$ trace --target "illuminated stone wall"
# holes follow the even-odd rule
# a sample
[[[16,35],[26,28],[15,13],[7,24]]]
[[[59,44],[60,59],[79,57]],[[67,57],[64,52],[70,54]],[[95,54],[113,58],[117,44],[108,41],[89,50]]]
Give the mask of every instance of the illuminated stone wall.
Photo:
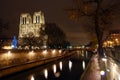
[[[23,64],[27,63],[34,62],[42,60],[47,59],[58,57],[64,55],[65,53],[63,55],[62,50],[58,50],[52,49],[54,50],[51,49],[49,50],[40,50],[36,51],[38,50],[34,51],[33,50],[31,51],[27,50],[23,50],[11,51],[6,52],[8,51],[5,52],[4,50],[0,55],[0,69],[5,68],[7,66],[11,66]]]
[[[41,11],[37,12],[34,12],[33,16],[33,20],[30,14],[28,13],[21,14],[20,17],[19,31],[19,38],[27,37],[31,37],[29,36],[32,35],[35,37],[40,37],[40,30],[44,30],[45,28],[44,24],[45,25],[44,15]]]

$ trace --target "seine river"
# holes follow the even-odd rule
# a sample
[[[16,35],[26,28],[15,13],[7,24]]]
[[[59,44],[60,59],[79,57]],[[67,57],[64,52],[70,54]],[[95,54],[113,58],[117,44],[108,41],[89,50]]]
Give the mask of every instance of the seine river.
[[[14,74],[4,78],[5,79],[0,79],[1,80],[80,80],[80,78],[86,67],[89,61],[90,57],[86,59],[82,59],[84,58],[81,56],[87,57],[89,53],[87,51],[85,54],[87,53],[87,55],[83,55],[82,52],[78,51],[75,54],[75,55],[65,59],[55,61],[44,65],[40,66],[24,71]]]

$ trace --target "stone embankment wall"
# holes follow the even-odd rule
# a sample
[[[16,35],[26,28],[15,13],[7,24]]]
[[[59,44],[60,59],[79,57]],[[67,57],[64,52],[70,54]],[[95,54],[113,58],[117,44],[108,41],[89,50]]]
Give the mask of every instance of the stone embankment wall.
[[[8,51],[1,53],[0,54],[0,77],[3,77],[7,75],[13,74],[13,73],[21,71],[32,68],[33,67],[41,65],[49,62],[54,61],[58,59],[63,58],[72,54],[69,54],[65,51],[64,53],[63,50],[40,50],[38,51]]]

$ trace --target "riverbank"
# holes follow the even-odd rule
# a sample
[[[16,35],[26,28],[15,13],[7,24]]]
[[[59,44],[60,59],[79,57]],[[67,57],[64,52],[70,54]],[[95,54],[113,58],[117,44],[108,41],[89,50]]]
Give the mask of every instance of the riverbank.
[[[43,65],[50,62],[60,59],[73,55],[74,51],[73,53],[67,53],[54,57],[53,57],[47,58],[49,57],[45,58],[39,60],[26,62],[26,63],[15,65],[9,67],[3,68],[0,70],[0,78],[4,77],[8,75],[14,74],[14,73],[26,70],[37,66]]]
[[[100,69],[98,58],[98,56],[97,55],[93,55],[93,56],[90,61],[87,67],[82,75],[80,80],[101,80]]]

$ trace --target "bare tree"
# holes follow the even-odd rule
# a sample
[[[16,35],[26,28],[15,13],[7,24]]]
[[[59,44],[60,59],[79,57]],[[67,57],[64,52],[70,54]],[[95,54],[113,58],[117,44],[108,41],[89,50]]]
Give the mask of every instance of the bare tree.
[[[2,34],[2,32],[6,29],[8,29],[9,23],[4,21],[1,17],[0,20],[0,34]]]
[[[0,20],[0,39],[1,37],[0,42],[0,50],[4,41],[3,37],[2,39],[1,36],[2,35],[3,35],[4,30],[7,30],[9,25],[9,23],[4,21],[1,17]]]
[[[96,35],[97,40],[98,44],[98,52],[100,57],[101,57],[105,56],[103,54],[102,44],[103,46],[103,35],[106,28],[105,24],[106,25],[107,25],[112,17],[118,13],[119,15],[120,11],[119,13],[120,9],[120,1],[116,0],[112,1],[108,0],[74,0],[75,4],[76,5],[72,7],[74,8],[70,7],[72,8],[67,8],[66,11],[67,11],[70,18],[71,19],[77,21],[83,17],[87,18],[93,21],[88,21],[92,23],[92,25],[89,25],[89,24],[87,21],[88,25],[86,26],[90,26],[93,30]]]

